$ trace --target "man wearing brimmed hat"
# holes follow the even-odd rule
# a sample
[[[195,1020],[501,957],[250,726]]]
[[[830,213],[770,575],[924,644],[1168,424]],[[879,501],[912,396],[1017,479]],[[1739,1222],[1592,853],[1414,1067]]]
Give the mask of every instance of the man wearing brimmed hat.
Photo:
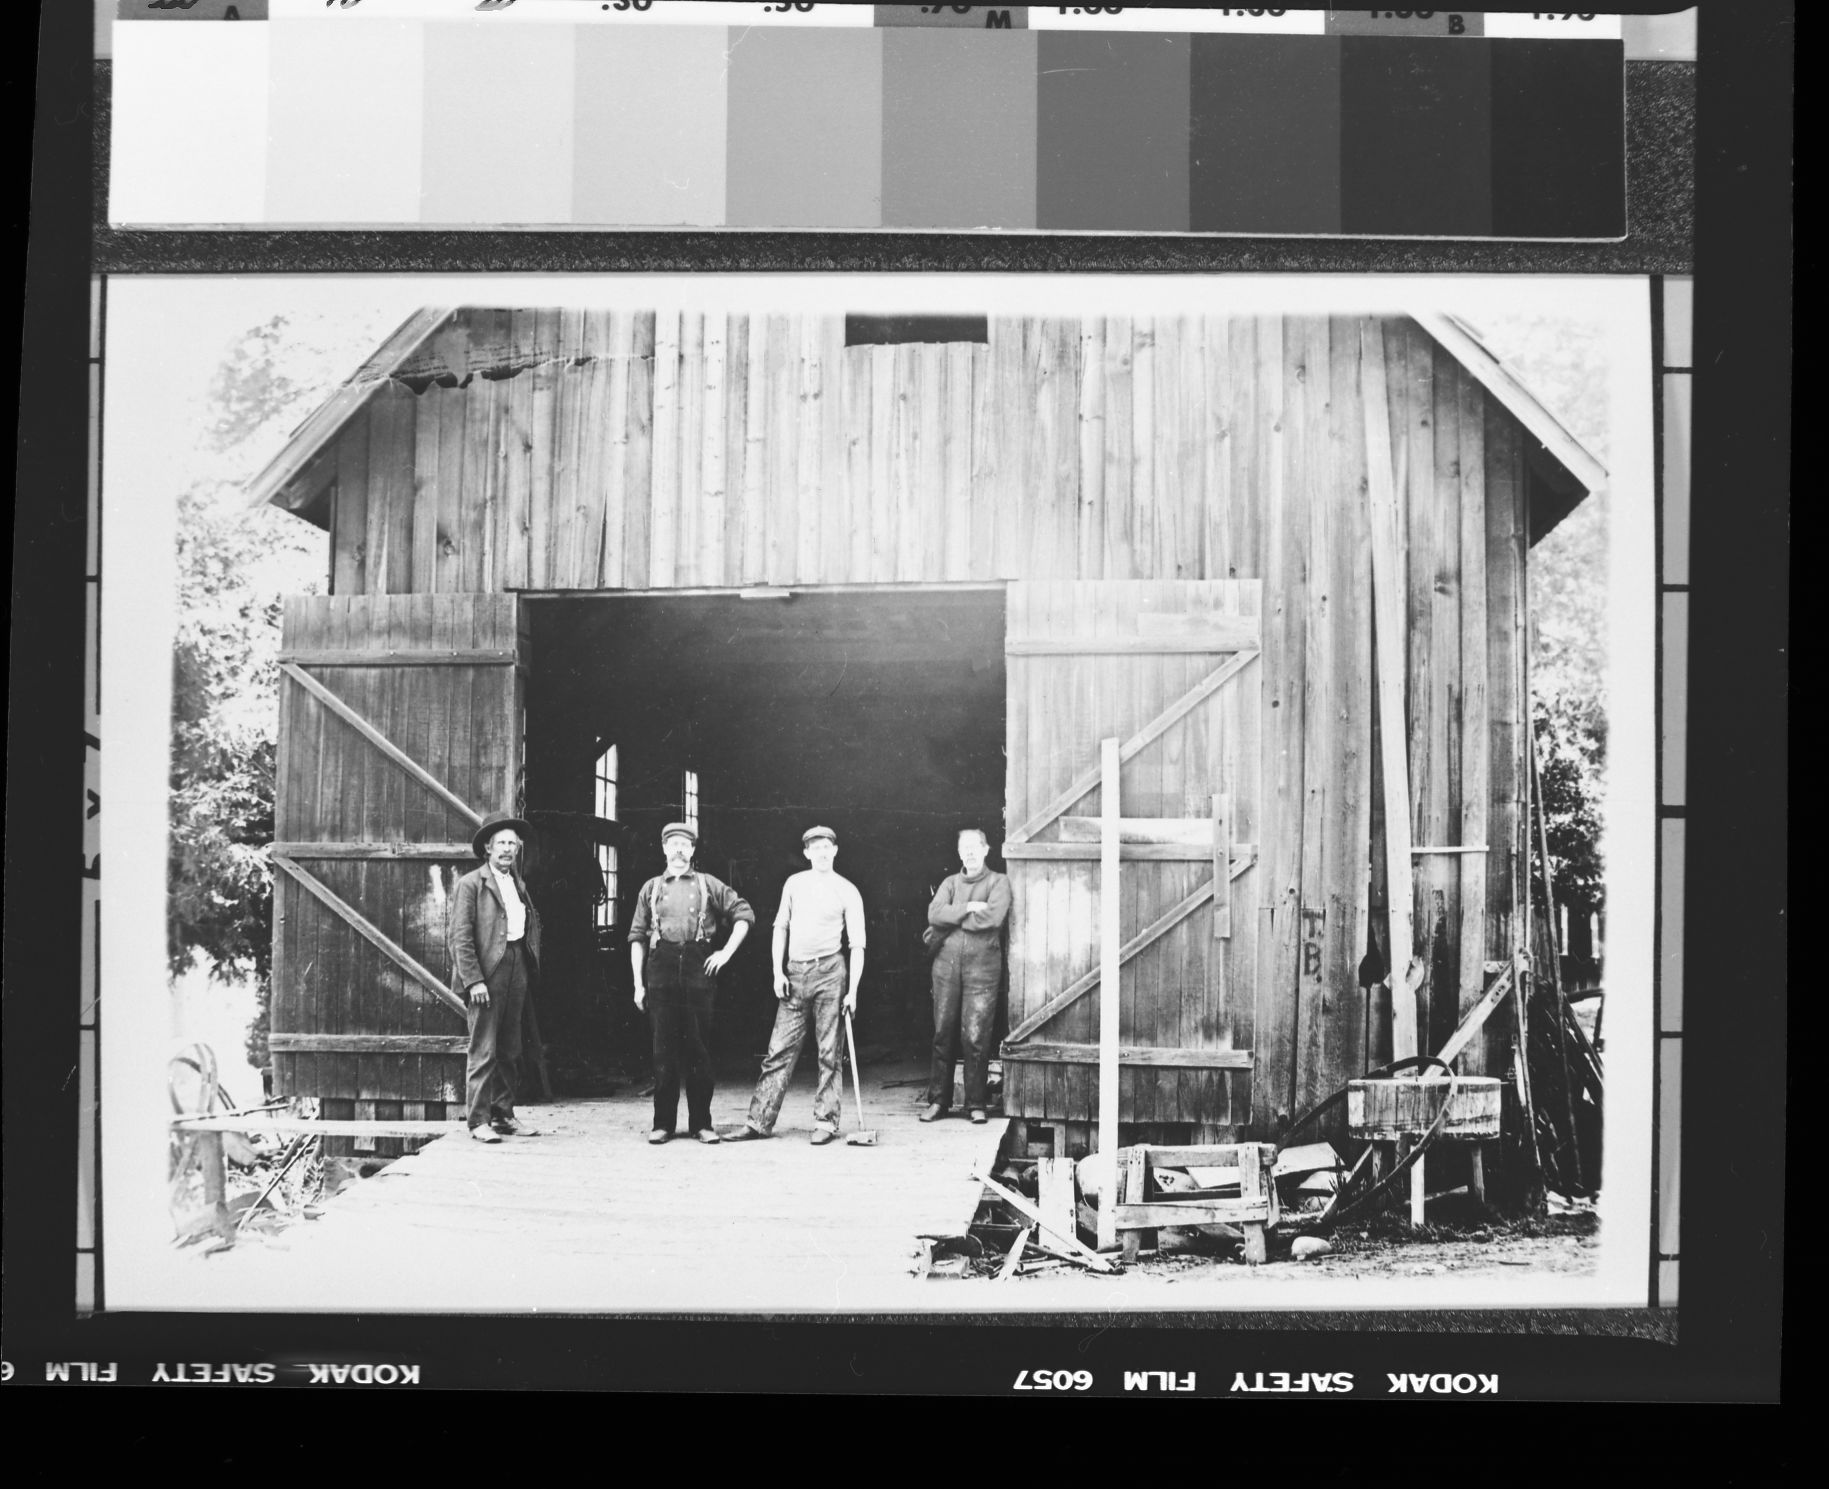
[[[537,980],[541,924],[521,873],[520,858],[530,829],[526,820],[501,811],[486,818],[473,837],[473,847],[483,866],[459,878],[451,903],[448,930],[453,993],[465,1000],[469,1027],[466,1093],[470,1136],[489,1144],[524,1131],[514,1115],[514,1087],[527,999]]]
[[[819,1062],[812,1143],[829,1144],[838,1134],[841,1090],[841,1014],[854,1014],[864,962],[865,942],[864,908],[857,888],[832,869],[837,851],[836,833],[828,827],[816,826],[803,833],[803,851],[812,867],[787,879],[774,925],[771,969],[778,1006],[773,1033],[745,1125],[725,1132],[726,1142],[770,1137],[798,1060],[809,1020],[814,1026]],[[848,987],[843,944],[847,940],[850,948]]]
[[[635,1007],[649,1012],[655,1084],[651,1144],[666,1143],[675,1132],[682,1073],[688,1103],[688,1128],[703,1144],[720,1140],[711,1118],[713,1075],[709,1047],[715,977],[743,942],[755,917],[749,904],[727,884],[692,867],[698,833],[688,824],[676,821],[662,828],[662,846],[668,869],[643,885],[629,929]],[[712,950],[714,939],[727,924],[730,937],[720,949]]]

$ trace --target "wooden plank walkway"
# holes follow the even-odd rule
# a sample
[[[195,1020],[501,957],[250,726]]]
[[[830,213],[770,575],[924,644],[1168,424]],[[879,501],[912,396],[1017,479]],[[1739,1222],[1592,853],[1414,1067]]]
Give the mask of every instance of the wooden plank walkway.
[[[571,1313],[913,1310],[957,1303],[943,1286],[913,1276],[919,1236],[963,1234],[981,1193],[970,1173],[993,1164],[1008,1123],[1002,1117],[977,1127],[961,1118],[918,1124],[919,1088],[865,1084],[866,1121],[880,1133],[876,1147],[809,1144],[811,1081],[802,1073],[771,1141],[709,1146],[681,1137],[657,1148],[645,1142],[651,1104],[633,1095],[524,1107],[522,1116],[539,1134],[488,1145],[445,1136],[330,1199],[320,1220],[292,1225],[269,1245],[252,1240],[209,1260],[211,1307],[282,1311],[396,1310]],[[713,1100],[719,1127],[741,1123],[749,1092],[733,1085]],[[855,1126],[855,1112],[846,1102],[845,1131]]]

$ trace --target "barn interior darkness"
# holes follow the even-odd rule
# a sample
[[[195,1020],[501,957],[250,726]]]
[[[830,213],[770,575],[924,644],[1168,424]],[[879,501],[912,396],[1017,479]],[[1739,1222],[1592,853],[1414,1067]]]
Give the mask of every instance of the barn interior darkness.
[[[858,885],[867,910],[867,960],[857,1022],[859,1045],[883,1055],[918,1056],[931,1037],[927,963],[920,942],[928,899],[956,865],[956,833],[975,824],[1000,839],[1004,796],[1004,599],[1001,588],[584,596],[534,600],[527,695],[526,799],[537,842],[528,869],[546,921],[546,991],[539,1012],[558,1087],[606,1065],[627,1070],[647,1051],[646,1021],[632,1008],[626,930],[641,883],[661,869],[660,828],[688,812],[686,772],[696,775],[700,866],[735,886],[754,906],[758,927],[719,981],[714,1057],[721,1066],[752,1063],[764,1050],[776,1007],[768,977],[769,932],[786,876],[805,867],[800,834],[815,822],[832,826],[839,838],[837,870]],[[615,821],[597,816],[597,774],[611,746],[615,746]],[[606,914],[599,847],[615,847],[615,913]]]

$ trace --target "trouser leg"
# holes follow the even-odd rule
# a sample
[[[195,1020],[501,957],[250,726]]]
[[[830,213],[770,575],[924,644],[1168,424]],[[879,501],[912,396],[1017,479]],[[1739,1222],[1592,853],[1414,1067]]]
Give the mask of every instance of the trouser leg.
[[[677,950],[663,943],[651,949],[645,979],[650,1026],[654,1084],[652,1127],[671,1133],[676,1129],[681,1079],[681,1055],[687,999],[680,985],[680,971]]]
[[[840,960],[835,977],[811,996],[812,1008],[819,1059],[819,1073],[814,1102],[814,1124],[834,1132],[839,1131],[842,1094],[842,1010],[845,964]]]
[[[927,1101],[944,1109],[951,1106],[953,1094],[955,1062],[957,1058],[962,989],[959,952],[949,944],[937,954],[932,970],[932,991],[934,1034]]]
[[[519,1075],[519,1062],[523,1050],[522,1029],[530,982],[528,966],[522,942],[509,942],[506,954],[491,980],[491,1001],[498,1006],[496,1041],[495,1087],[491,1100],[492,1116],[512,1120]]]
[[[679,1047],[679,1059],[687,1101],[689,1131],[698,1132],[712,1127],[711,1102],[714,1084],[709,1042],[713,1007],[713,990],[710,977],[703,970],[705,947],[687,947],[681,997],[682,1007]]]
[[[497,1036],[499,1024],[499,1009],[492,996],[490,1003],[480,1004],[473,1000],[466,1004],[466,1014],[469,1027],[469,1045],[466,1074],[466,1101],[468,1126],[473,1129],[490,1121],[497,1079]]]
[[[779,1003],[769,1046],[748,1113],[748,1125],[762,1133],[772,1132],[798,1059],[808,1020],[808,1009],[790,985],[789,995]]]
[[[988,1104],[988,1070],[1001,976],[1001,960],[997,947],[974,948],[963,960],[961,981],[960,1036],[964,1057],[965,1105],[971,1109],[984,1109]]]

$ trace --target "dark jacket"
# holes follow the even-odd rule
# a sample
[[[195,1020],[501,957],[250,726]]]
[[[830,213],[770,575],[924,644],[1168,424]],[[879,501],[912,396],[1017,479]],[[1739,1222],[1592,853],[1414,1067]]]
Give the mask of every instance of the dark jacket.
[[[994,943],[1001,942],[1012,907],[1012,893],[1007,875],[985,868],[976,880],[969,880],[961,873],[952,874],[942,884],[929,904],[928,924],[951,938],[958,932],[965,932],[965,940]],[[989,910],[968,910],[966,905],[975,900],[988,901]]]
[[[507,954],[507,912],[486,864],[459,878],[451,903],[447,935],[452,967],[452,992],[461,999],[466,999],[469,987],[486,980]],[[513,873],[516,888],[528,912],[524,946],[536,969],[540,961],[541,923],[518,868]]]

